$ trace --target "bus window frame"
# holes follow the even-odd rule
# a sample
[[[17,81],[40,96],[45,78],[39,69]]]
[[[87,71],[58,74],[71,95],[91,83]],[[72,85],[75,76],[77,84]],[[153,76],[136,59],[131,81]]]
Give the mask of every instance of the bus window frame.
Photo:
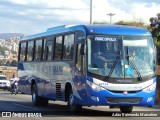
[[[31,41],[27,41],[27,54],[26,52],[27,56],[26,54],[27,59],[26,60],[27,62],[31,62],[34,61],[34,51],[35,41],[33,40],[29,40]],[[32,60],[28,60],[28,46],[29,42],[33,42],[33,46],[32,50],[33,50],[32,56]]]
[[[58,61],[63,60],[63,56],[62,58],[63,52],[63,46],[64,40],[62,39],[64,39],[64,35],[62,34],[60,35],[55,36],[55,40],[54,44],[55,42],[54,53],[55,53],[54,56],[54,60]],[[61,41],[61,47],[60,56],[59,57],[61,58],[57,59],[56,56],[57,54],[56,51],[57,46],[56,48],[57,38],[61,37],[62,38]],[[56,58],[56,59],[55,60],[55,58]]]
[[[40,58],[39,59],[35,59],[35,58],[37,55],[38,50],[37,52],[36,50],[37,44],[36,43],[37,41],[41,41],[41,48],[44,48],[43,47],[43,38],[38,38],[34,40],[34,61],[42,61],[43,50],[41,49]]]
[[[62,52],[63,50],[62,55],[62,60],[65,61],[70,61],[74,60],[74,52],[76,49],[75,48],[76,44],[74,43],[76,43],[75,36],[75,32],[70,32],[72,33],[68,33],[64,35],[63,36],[63,47]],[[64,47],[65,37],[70,35],[73,35],[73,47],[72,58],[70,59],[64,59]]]
[[[27,58],[27,48],[28,44],[27,46],[28,42],[29,41],[21,41],[20,43],[19,52],[19,56],[18,54],[19,58],[19,61],[24,62],[26,62]],[[25,52],[24,57],[25,55],[24,60],[21,60],[22,50],[21,48],[23,43],[27,44],[25,46]]]
[[[54,41],[55,37],[53,40],[50,40],[46,39],[45,48],[45,56],[44,54],[45,58],[44,60],[47,61],[52,61],[53,59],[53,53],[54,47],[53,49],[54,45]],[[51,58],[52,59],[48,60],[48,47],[47,49],[48,43],[50,43],[51,41],[52,45],[51,56]]]

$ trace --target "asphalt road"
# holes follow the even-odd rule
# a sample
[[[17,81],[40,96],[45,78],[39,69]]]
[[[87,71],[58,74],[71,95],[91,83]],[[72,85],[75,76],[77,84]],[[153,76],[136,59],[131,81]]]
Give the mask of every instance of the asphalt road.
[[[155,106],[151,108],[147,107],[134,107],[133,112],[130,114],[125,114],[125,116],[129,116],[127,117],[121,117],[124,116],[120,112],[119,108],[109,109],[110,108],[105,106],[97,107],[83,107],[83,110],[79,113],[71,113],[67,111],[67,103],[63,102],[55,101],[50,101],[48,106],[42,106],[36,107],[32,105],[31,100],[31,95],[22,94],[12,95],[7,91],[0,90],[0,112],[3,117],[0,117],[1,120],[22,120],[20,119],[27,120],[50,120],[54,118],[54,120],[73,120],[92,120],[105,119],[114,120],[127,119],[125,120],[131,119],[135,120],[139,119],[143,120],[160,119],[160,117],[153,117],[157,115],[160,116],[160,106]],[[145,117],[145,115],[148,115],[152,117]],[[6,116],[10,115],[13,117],[8,117]],[[136,116],[141,116],[140,115],[144,117],[138,117]]]

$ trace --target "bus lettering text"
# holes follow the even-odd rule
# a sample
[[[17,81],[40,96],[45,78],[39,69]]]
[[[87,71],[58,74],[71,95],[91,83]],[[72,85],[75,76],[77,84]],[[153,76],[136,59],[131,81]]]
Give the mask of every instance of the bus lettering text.
[[[112,38],[104,37],[95,37],[95,40],[98,41],[116,41],[116,38]]]
[[[63,75],[63,66],[47,66],[46,69],[47,73],[51,73],[52,75]],[[51,72],[51,71],[52,71],[53,72]]]

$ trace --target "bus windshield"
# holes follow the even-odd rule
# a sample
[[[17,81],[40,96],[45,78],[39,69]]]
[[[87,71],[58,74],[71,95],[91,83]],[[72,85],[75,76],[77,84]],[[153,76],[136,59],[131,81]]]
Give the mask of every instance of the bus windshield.
[[[88,72],[102,76],[106,77],[107,76],[114,78],[135,78],[139,77],[142,78],[151,75],[155,73],[155,59],[154,46],[152,38],[148,36],[117,36],[97,35],[89,35],[87,39],[88,49]]]

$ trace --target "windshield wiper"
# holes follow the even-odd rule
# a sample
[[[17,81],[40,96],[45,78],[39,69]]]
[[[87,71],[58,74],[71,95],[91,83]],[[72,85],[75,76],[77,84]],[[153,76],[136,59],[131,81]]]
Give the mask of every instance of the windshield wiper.
[[[133,67],[135,68],[136,72],[137,73],[139,77],[138,78],[139,81],[142,81],[142,78],[140,73],[134,61],[133,60],[132,58],[131,60],[130,60]]]
[[[116,65],[120,58],[120,55],[116,56],[116,59],[115,59],[111,69],[108,75],[109,76],[107,76],[103,79],[107,80],[109,79],[109,78],[112,74],[114,70]]]
[[[127,57],[126,55],[128,63],[129,66],[129,61],[132,61],[131,62],[132,66],[134,67],[136,72],[138,76],[137,79],[140,81],[142,81],[142,78],[140,73],[136,65],[133,60],[133,58],[130,60],[129,59],[129,57],[131,57],[129,54],[129,50],[127,45],[126,49],[127,47]]]

